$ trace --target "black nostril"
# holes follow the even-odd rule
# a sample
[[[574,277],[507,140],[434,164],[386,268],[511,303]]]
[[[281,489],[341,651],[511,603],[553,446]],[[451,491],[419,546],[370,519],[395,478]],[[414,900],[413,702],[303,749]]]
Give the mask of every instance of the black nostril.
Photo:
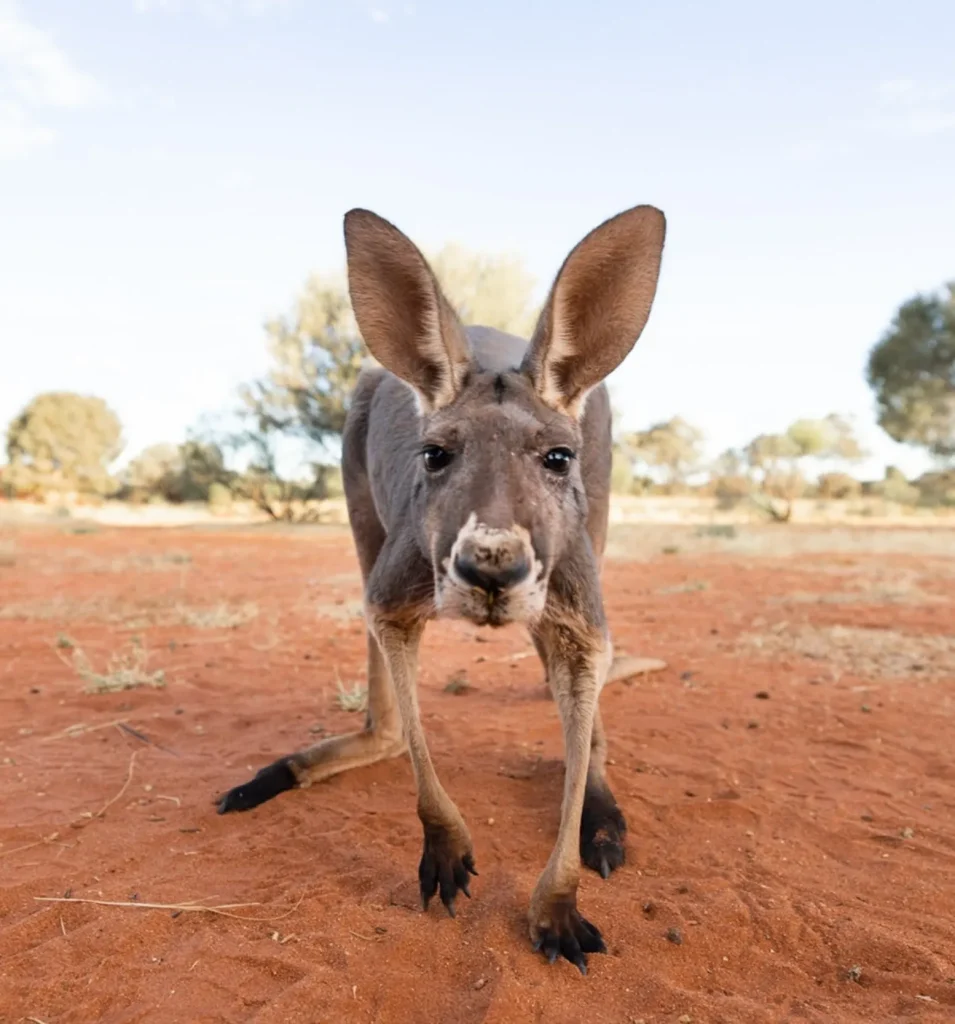
[[[510,565],[504,568],[488,566],[480,566],[473,561],[457,555],[454,564],[455,573],[465,582],[490,594],[495,595],[519,583],[528,576],[530,569],[529,563],[523,556]]]

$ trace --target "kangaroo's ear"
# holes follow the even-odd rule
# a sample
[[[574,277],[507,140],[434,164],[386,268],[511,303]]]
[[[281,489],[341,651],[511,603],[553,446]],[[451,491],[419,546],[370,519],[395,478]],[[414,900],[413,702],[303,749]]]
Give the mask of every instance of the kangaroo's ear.
[[[358,325],[366,345],[380,364],[411,386],[417,394],[422,411],[433,411],[451,403],[460,391],[472,359],[463,328],[420,251],[397,227],[369,210],[354,209],[345,214],[344,225],[350,297]]]
[[[651,206],[638,206],[623,212],[592,230],[568,255],[553,284],[522,366],[531,378],[541,399],[549,406],[572,417],[580,418],[587,394],[622,362],[634,345],[646,324],[657,286],[665,235],[664,213]]]

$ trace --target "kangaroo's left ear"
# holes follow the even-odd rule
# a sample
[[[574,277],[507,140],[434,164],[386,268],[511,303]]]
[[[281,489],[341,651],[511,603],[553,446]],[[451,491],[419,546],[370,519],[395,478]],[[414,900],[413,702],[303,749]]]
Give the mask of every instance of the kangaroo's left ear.
[[[624,211],[595,228],[571,251],[557,275],[542,312],[522,368],[532,380],[539,396],[547,405],[576,419],[581,415],[587,394],[615,369],[629,353],[647,322],[657,285],[666,230],[665,216],[659,209],[643,205]]]

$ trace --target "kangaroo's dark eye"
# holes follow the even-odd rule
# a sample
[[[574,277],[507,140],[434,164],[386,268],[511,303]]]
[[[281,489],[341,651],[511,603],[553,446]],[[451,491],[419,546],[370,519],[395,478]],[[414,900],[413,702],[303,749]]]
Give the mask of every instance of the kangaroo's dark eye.
[[[428,473],[435,473],[445,468],[452,461],[452,453],[445,449],[437,445],[427,445],[422,450],[422,454],[425,468]]]
[[[569,472],[572,462],[575,456],[571,449],[564,447],[558,447],[548,451],[543,457],[543,463],[545,468],[549,471],[557,474],[564,475]]]

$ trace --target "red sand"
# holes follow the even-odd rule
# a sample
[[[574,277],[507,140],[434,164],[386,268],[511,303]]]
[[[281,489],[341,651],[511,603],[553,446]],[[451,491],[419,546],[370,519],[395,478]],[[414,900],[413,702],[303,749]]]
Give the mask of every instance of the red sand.
[[[359,716],[334,709],[335,680],[360,681],[364,670],[363,625],[349,614],[360,589],[351,545],[343,536],[127,530],[75,536],[33,531],[16,537],[15,563],[0,571],[0,1020],[46,1022],[548,1022],[822,1022],[955,1021],[955,680],[913,669],[906,679],[864,679],[815,659],[755,657],[739,636],[789,622],[886,627],[913,635],[953,633],[955,572],[931,574],[921,559],[859,554],[791,559],[661,556],[647,563],[610,562],[606,570],[607,602],[618,648],[668,660],[667,671],[605,691],[602,701],[610,735],[610,780],[629,821],[628,864],[607,882],[586,871],[579,894],[581,910],[604,932],[610,955],[592,957],[586,979],[564,961],[552,967],[529,949],[524,918],[528,897],[555,837],[562,772],[560,729],[537,664],[521,631],[476,635],[464,623],[430,629],[422,661],[422,713],[440,775],[470,824],[480,876],[452,921],[436,901],[426,916],[417,909],[416,871],[421,839],[407,759],[359,770],[240,815],[216,816],[212,798],[280,754],[356,724]],[[167,687],[89,696],[55,645],[65,632],[99,665],[138,631],[167,679]],[[891,568],[921,575],[931,600],[878,604],[779,604],[787,592],[843,590],[845,576],[821,571],[835,562],[849,574]],[[176,625],[177,607],[254,602],[259,615],[230,630]],[[34,899],[64,897],[137,902],[259,903],[233,912],[250,919]],[[121,719],[152,741],[149,745],[113,725],[68,736],[64,730]],[[463,668],[475,688],[462,696],[443,692],[449,677]],[[132,781],[100,818],[87,818],[119,795],[135,752]]]

